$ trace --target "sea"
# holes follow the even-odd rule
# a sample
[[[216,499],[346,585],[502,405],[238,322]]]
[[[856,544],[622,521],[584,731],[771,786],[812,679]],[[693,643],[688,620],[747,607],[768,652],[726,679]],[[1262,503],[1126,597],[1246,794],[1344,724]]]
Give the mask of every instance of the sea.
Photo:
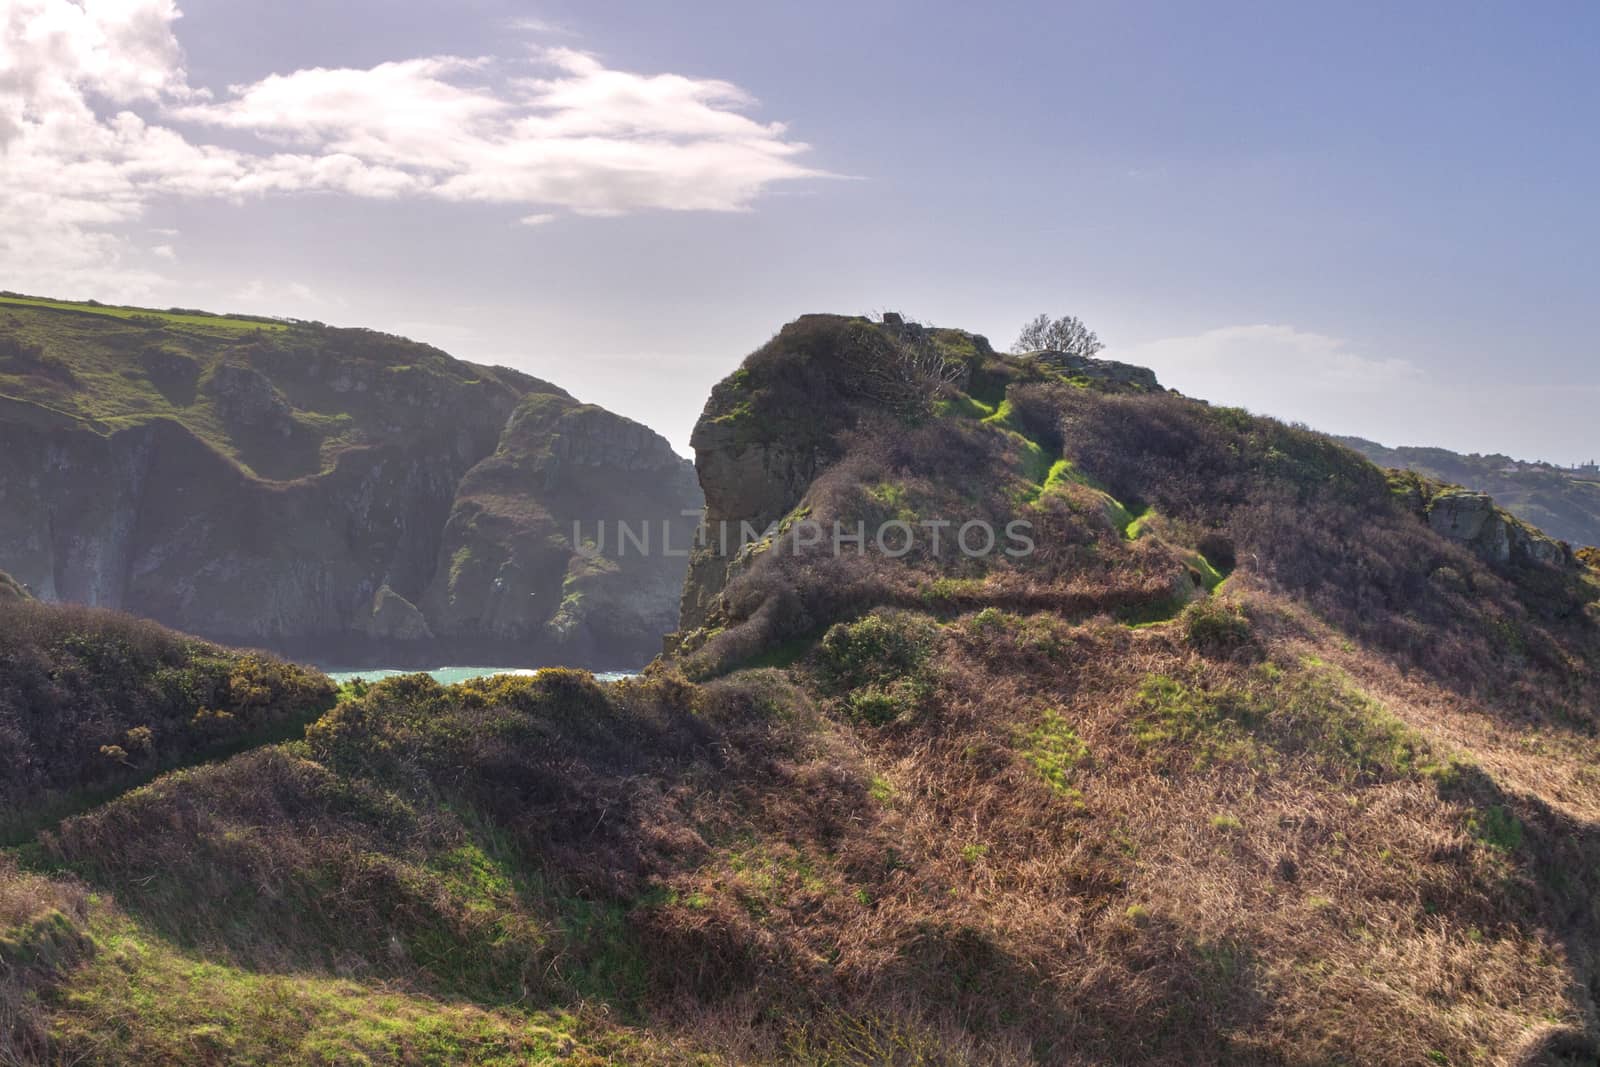
[[[451,685],[477,678],[499,675],[533,676],[540,672],[537,668],[458,666],[451,666],[424,670],[384,669],[375,668],[325,672],[339,685],[358,678],[368,682],[375,682],[385,678],[414,673],[425,673],[444,685]],[[638,676],[636,671],[596,671],[595,678],[599,681],[608,682]]]

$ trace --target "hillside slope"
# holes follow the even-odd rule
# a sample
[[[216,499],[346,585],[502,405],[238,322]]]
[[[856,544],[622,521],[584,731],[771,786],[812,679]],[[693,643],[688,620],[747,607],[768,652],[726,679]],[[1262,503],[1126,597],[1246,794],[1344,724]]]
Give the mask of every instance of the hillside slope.
[[[46,303],[0,297],[0,564],[41,598],[125,609],[213,639],[268,647],[353,665],[446,658],[621,664],[648,659],[671,620],[681,560],[595,561],[571,546],[572,521],[675,522],[683,539],[690,524],[680,514],[700,502],[691,469],[658,435],[518,371],[465,364],[431,347],[376,333],[310,324]],[[519,518],[501,529],[484,520],[480,481],[498,470],[497,509]]]
[[[1440,448],[1422,447],[1391,448],[1359,438],[1339,436],[1340,441],[1381,466],[1404,469],[1491,495],[1503,508],[1559,539],[1580,547],[1600,544],[1600,478],[1580,476],[1539,464],[1522,463],[1501,455],[1464,455]]]
[[[813,315],[788,326],[715,390],[695,436],[710,516],[736,526],[727,550],[714,535],[693,561],[674,652],[637,680],[603,686],[575,670],[442,687],[418,675],[351,692],[298,740],[168,776],[45,830],[0,876],[0,959],[0,1018],[23,1061],[385,1063],[1199,1064],[1515,1064],[1596,1062],[1600,984],[1600,578],[1559,545],[1476,498],[1383,472],[1328,438],[1162,392],[1115,369],[1000,356],[969,333]],[[920,533],[905,553],[813,539],[835,522]],[[1030,534],[1034,550],[961,552],[960,526],[978,520]]]
[[[113,795],[166,770],[293,735],[334,705],[334,686],[320,673],[264,655],[222,648],[116,612],[78,606],[47,605],[28,598],[6,596],[6,576],[0,572],[0,765],[0,842],[12,842],[63,813]]]

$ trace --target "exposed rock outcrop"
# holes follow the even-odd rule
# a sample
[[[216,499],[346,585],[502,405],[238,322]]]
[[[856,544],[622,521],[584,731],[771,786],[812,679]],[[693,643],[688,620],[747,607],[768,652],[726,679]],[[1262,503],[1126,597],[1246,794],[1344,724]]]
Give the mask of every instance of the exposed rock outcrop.
[[[1576,558],[1571,547],[1548,536],[1497,506],[1489,494],[1442,484],[1409,472],[1394,471],[1391,475],[1392,488],[1435,532],[1465,545],[1486,562],[1500,566],[1528,563],[1560,567],[1574,567]]]
[[[417,607],[385,585],[375,594],[371,616],[366,622],[365,631],[376,639],[405,642],[429,640],[434,636],[425,617]]]
[[[1441,448],[1408,446],[1393,448],[1362,438],[1343,436],[1336,439],[1384,468],[1409,469],[1428,479],[1490,494],[1497,505],[1556,540],[1577,546],[1600,544],[1600,483],[1592,471],[1563,469],[1550,464],[1521,461],[1503,454],[1462,454]]]
[[[1161,387],[1154,372],[1146,368],[1117,361],[1086,357],[1057,351],[1045,350],[1033,354],[1031,358],[1065,375],[1094,381],[1109,382],[1150,392],[1160,391]]]
[[[0,563],[42,598],[124,609],[215,640],[265,647],[327,663],[354,666],[496,659],[507,663],[576,662],[615,667],[646,660],[674,621],[684,559],[653,558],[657,570],[599,562],[575,564],[569,519],[677,521],[701,504],[690,466],[652,432],[518,371],[462,363],[431,347],[376,333],[305,325],[220,331],[47,309],[3,308],[0,319]],[[569,569],[578,572],[571,599],[562,590]]]
[[[471,469],[461,483],[445,529],[435,573],[423,603],[441,637],[496,642],[534,641],[569,652],[569,658],[593,660],[620,646],[636,655],[650,652],[675,623],[675,604],[697,520],[699,495],[692,468],[654,431],[601,409],[559,396],[532,394],[512,414],[497,451]]]

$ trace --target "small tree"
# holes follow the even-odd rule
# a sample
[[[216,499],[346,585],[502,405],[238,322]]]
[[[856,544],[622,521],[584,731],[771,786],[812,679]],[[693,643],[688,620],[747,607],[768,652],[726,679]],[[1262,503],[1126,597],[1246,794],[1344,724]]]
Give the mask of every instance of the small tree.
[[[1096,334],[1074,316],[1069,315],[1054,319],[1042,313],[1026,324],[1011,349],[1013,353],[1022,354],[1046,350],[1057,351],[1084,358],[1092,358],[1105,347]]]

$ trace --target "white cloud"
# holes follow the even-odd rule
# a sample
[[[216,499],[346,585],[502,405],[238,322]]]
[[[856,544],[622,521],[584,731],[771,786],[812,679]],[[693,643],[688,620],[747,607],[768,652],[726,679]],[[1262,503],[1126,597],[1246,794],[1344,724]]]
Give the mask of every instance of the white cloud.
[[[318,295],[310,286],[300,282],[273,283],[257,277],[228,295],[230,299],[243,304],[234,310],[253,311],[269,314],[279,314],[284,305],[314,305],[341,304],[338,300],[331,301]]]
[[[539,226],[554,220],[557,216],[553,213],[546,212],[542,213],[536,213],[523,216],[519,220],[523,225],[532,226]]]
[[[790,139],[783,124],[759,122],[745,114],[756,102],[740,88],[723,81],[610,70],[591,54],[552,48],[514,59],[438,56],[383,63],[369,69],[303,69],[231,87],[220,97],[189,84],[174,26],[180,14],[173,0],[0,0],[0,267],[9,283],[68,293],[90,288],[120,296],[151,286],[157,277],[129,263],[136,251],[125,231],[157,197],[244,198],[315,191],[370,198],[423,197],[442,201],[495,203],[542,209],[522,216],[531,226],[558,209],[595,217],[649,210],[745,211],[772,184],[821,174],[800,161],[808,146]],[[227,148],[208,139],[211,130],[233,135]]]
[[[572,37],[579,36],[575,31],[559,23],[546,19],[534,17],[518,17],[507,20],[506,26],[514,31],[537,35],[550,35]]]

